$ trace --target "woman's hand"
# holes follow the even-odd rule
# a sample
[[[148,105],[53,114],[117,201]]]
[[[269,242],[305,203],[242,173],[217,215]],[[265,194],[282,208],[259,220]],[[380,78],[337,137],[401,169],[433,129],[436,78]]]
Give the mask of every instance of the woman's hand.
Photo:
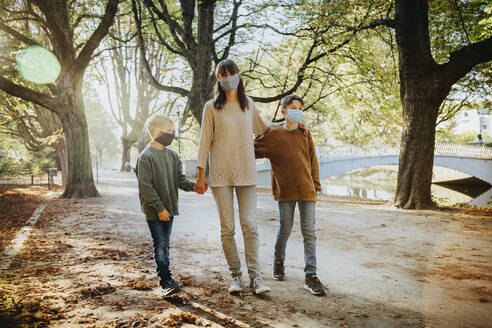
[[[299,130],[300,128],[303,132],[305,136],[307,136],[311,135],[311,133],[309,129],[302,123],[300,123],[298,124]]]
[[[208,186],[205,175],[205,171],[204,168],[200,167],[198,167],[198,178],[195,185],[196,186],[196,190],[197,192],[202,194],[206,192],[208,188]]]
[[[205,193],[206,189],[206,186],[205,189],[202,185],[198,185],[198,183],[195,183],[193,191],[197,193],[198,194],[203,195]]]

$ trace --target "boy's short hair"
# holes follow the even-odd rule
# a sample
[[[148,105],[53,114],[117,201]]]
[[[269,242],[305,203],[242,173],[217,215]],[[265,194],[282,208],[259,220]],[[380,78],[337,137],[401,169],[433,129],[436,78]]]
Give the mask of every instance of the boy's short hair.
[[[301,97],[294,94],[286,96],[281,100],[281,105],[282,109],[286,109],[288,105],[292,103],[294,100],[298,100],[303,106],[304,104],[304,102],[302,98]]]
[[[174,126],[175,125],[173,121],[170,118],[160,114],[155,114],[151,116],[146,120],[146,121],[144,129],[145,129],[150,137],[153,138],[153,137],[152,133],[155,128],[165,129],[170,126]]]

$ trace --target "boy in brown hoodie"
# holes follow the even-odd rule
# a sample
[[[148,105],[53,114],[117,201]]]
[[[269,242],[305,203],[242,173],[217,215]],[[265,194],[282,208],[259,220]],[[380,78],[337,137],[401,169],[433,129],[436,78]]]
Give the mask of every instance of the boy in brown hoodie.
[[[275,246],[273,278],[280,281],[285,279],[284,265],[286,245],[292,229],[293,224],[295,205],[299,206],[301,229],[304,239],[305,277],[305,283],[304,288],[316,295],[325,295],[325,288],[316,275],[316,239],[314,226],[315,222],[315,208],[317,197],[317,191],[321,191],[321,185],[319,179],[319,169],[314,144],[310,134],[306,135],[299,128],[299,124],[303,119],[303,100],[299,96],[290,95],[282,98],[282,113],[285,117],[285,125],[281,127],[270,128],[263,136],[255,142],[255,152],[256,158],[270,158],[272,172],[272,190],[275,200],[279,203],[280,225]]]

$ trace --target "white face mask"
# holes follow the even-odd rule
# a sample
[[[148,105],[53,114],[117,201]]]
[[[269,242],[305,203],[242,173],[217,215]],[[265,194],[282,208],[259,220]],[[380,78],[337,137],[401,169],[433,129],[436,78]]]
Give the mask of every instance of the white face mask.
[[[286,115],[289,120],[294,123],[299,123],[303,121],[304,117],[304,113],[302,110],[298,109],[288,109],[287,115]]]
[[[240,81],[239,74],[235,74],[222,79],[224,80],[219,80],[219,82],[222,88],[226,91],[232,91],[238,88],[239,83]]]

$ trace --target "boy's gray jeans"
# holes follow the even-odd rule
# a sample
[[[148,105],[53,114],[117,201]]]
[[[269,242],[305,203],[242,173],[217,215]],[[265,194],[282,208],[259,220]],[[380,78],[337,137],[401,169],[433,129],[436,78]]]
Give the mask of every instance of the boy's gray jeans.
[[[316,202],[312,201],[278,201],[280,216],[280,226],[277,237],[275,248],[274,260],[284,263],[285,257],[285,251],[287,242],[293,227],[294,213],[295,207],[297,202],[299,208],[301,229],[304,241],[304,246],[305,274],[316,274],[316,239],[314,225],[315,227],[315,208]]]
[[[238,186],[212,187],[212,191],[215,199],[220,218],[222,247],[231,273],[233,277],[241,276],[241,264],[235,240],[234,200],[233,195],[235,188],[239,209],[239,217],[244,239],[245,254],[249,277],[252,279],[259,276],[259,267],[258,254],[259,244],[256,220],[256,207],[257,203],[256,186],[252,185],[250,186]]]

